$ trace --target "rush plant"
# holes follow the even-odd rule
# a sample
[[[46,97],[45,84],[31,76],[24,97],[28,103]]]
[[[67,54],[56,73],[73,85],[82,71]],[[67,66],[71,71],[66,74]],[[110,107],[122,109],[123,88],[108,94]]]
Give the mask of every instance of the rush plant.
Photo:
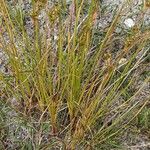
[[[124,12],[127,8],[128,2],[123,3],[114,13],[113,19],[108,27],[103,32],[100,40],[95,43],[96,33],[95,35],[97,18],[100,17],[101,7],[99,1],[74,0],[69,3],[60,1],[49,6],[48,1],[33,0],[31,4],[32,11],[26,15],[21,8],[14,11],[8,5],[5,0],[0,0],[0,8],[1,26],[0,35],[1,49],[7,56],[6,66],[8,73],[0,73],[1,86],[0,91],[7,101],[11,102],[13,98],[18,105],[12,105],[17,112],[19,111],[24,117],[36,117],[39,123],[49,120],[49,141],[43,145],[41,142],[37,143],[35,149],[42,149],[55,148],[67,150],[82,149],[90,150],[100,146],[116,135],[121,133],[128,126],[147,104],[149,99],[142,100],[138,99],[138,95],[145,85],[149,82],[150,78],[148,76],[139,89],[130,94],[128,92],[136,76],[135,72],[145,59],[149,50],[148,46],[150,34],[150,30],[141,28],[142,24],[138,23],[133,27],[124,35],[119,35],[115,33],[116,29],[123,19]],[[111,46],[119,39],[122,45],[120,49],[116,49]],[[26,17],[30,18],[31,26],[26,25]],[[137,57],[142,50],[143,54]],[[15,12],[13,17],[11,11]],[[32,36],[30,32],[33,32]]]

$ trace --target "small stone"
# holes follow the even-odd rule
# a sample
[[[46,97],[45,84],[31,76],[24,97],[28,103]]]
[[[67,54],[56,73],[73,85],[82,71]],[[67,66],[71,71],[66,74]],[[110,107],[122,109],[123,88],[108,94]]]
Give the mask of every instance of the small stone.
[[[128,28],[129,28],[133,27],[135,24],[136,23],[132,20],[134,19],[128,18],[127,19],[126,18],[124,22],[125,24]]]
[[[123,64],[128,60],[125,58],[121,58],[119,62],[119,64]]]

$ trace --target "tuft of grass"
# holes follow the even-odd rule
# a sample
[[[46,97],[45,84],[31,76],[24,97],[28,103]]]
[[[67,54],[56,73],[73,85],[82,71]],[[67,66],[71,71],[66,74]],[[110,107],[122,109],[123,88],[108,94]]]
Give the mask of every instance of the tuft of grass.
[[[28,30],[24,23],[25,21],[25,15],[21,7],[15,11],[14,15],[12,15],[12,8],[8,6],[4,0],[0,0],[0,13],[2,20],[2,32],[0,32],[0,37],[2,49],[8,57],[8,62],[7,66],[9,74],[0,73],[0,77],[2,86],[0,90],[1,94],[5,95],[5,100],[9,100],[10,105],[26,119],[31,119],[36,124],[34,128],[40,129],[40,133],[38,130],[29,129],[28,137],[24,143],[20,143],[22,149],[50,149],[54,148],[71,150],[78,149],[93,149],[101,145],[108,143],[115,145],[115,141],[108,142],[108,140],[121,133],[142,110],[147,105],[149,98],[141,101],[136,99],[139,93],[150,80],[149,76],[146,78],[140,88],[135,91],[131,94],[127,94],[134,80],[135,76],[134,72],[143,62],[149,50],[147,47],[149,41],[150,33],[148,29],[141,29],[140,24],[136,24],[135,28],[130,29],[127,34],[120,37],[114,33],[121,22],[124,11],[127,7],[128,3],[123,3],[116,12],[110,25],[102,35],[100,39],[95,42],[96,36],[96,20],[101,9],[98,1],[87,2],[83,0],[79,1],[72,1],[69,5],[64,2],[55,3],[50,9],[47,1],[32,0],[32,14],[28,14],[32,21],[33,32],[33,36],[29,35]],[[114,53],[113,42],[120,38],[123,46]],[[42,134],[47,134],[47,142],[43,143],[44,137]],[[137,58],[137,55],[144,49],[144,54]],[[125,64],[120,61],[126,58]],[[29,128],[24,121],[25,128]],[[43,133],[46,127],[47,133]],[[15,104],[11,103],[14,98]],[[86,5],[86,14],[84,12]],[[21,120],[19,115],[17,119]],[[18,132],[22,132],[19,128]],[[29,145],[25,145],[29,141]]]
[[[150,118],[150,110],[148,106],[144,108],[138,117],[138,124],[141,128],[142,129],[148,132],[149,132],[150,124],[149,126]]]

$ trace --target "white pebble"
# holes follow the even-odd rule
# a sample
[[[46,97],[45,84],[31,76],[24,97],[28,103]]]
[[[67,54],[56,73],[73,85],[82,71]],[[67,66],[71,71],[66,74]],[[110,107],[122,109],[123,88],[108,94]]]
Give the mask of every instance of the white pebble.
[[[132,20],[134,19],[128,18],[127,19],[126,18],[124,22],[126,26],[130,28],[134,26],[135,24],[136,23]]]
[[[126,63],[127,59],[125,58],[121,58],[119,62],[119,64],[123,64]]]

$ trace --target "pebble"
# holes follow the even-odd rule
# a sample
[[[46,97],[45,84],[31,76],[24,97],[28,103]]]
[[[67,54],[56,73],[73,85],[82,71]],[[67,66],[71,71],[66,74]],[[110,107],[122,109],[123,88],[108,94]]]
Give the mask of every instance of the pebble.
[[[128,18],[126,19],[125,19],[124,23],[126,26],[126,27],[130,28],[134,26],[135,24],[136,23],[132,20],[134,19]]]

